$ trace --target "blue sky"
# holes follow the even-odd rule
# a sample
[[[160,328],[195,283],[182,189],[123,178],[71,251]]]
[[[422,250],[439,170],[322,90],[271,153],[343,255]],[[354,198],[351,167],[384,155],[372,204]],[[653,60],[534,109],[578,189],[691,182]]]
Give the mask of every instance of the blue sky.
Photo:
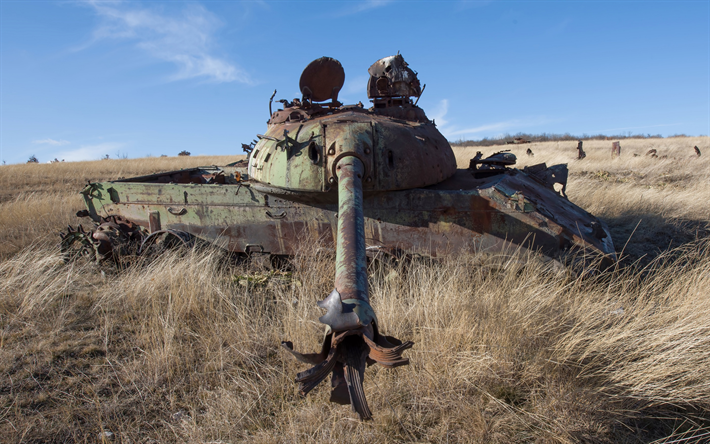
[[[427,86],[419,104],[449,140],[495,137],[504,133],[671,134],[706,135],[710,133],[710,1],[383,1],[66,1],[0,0],[0,159],[9,163],[23,162],[34,153],[42,163],[51,159],[92,160],[105,155],[135,157],[174,155],[185,149],[194,155],[241,154],[240,144],[265,131],[270,94],[278,88],[277,98],[297,98],[300,73],[311,60],[325,55],[339,59],[345,68],[346,82],[339,99],[347,103],[366,102],[367,68],[377,59],[400,52]]]

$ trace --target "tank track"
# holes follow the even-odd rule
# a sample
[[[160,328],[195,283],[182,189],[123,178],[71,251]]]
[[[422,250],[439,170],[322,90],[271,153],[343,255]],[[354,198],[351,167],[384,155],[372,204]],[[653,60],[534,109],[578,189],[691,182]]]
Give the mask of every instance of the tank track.
[[[60,251],[66,261],[74,260],[81,257],[92,261],[99,262],[110,259],[117,260],[122,256],[136,255],[144,239],[147,235],[142,227],[121,216],[112,215],[105,217],[101,217],[99,222],[94,224],[92,229],[87,230],[80,224],[76,229],[69,225],[66,232],[60,232]],[[76,216],[83,216],[82,212],[78,212]]]

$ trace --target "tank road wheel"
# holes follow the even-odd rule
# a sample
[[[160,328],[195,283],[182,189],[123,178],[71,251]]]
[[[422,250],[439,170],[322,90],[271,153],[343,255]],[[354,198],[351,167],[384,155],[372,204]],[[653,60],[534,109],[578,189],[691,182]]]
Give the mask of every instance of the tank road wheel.
[[[195,244],[195,237],[185,231],[167,229],[154,232],[145,237],[138,251],[139,256],[153,257],[161,254],[166,251],[173,250],[180,248],[192,248]]]
[[[60,250],[65,262],[67,262],[81,258],[96,262],[100,261],[103,257],[99,252],[100,242],[92,238],[92,231],[86,232],[81,224],[75,229],[68,225],[66,233],[60,233],[61,241],[60,246]]]
[[[92,234],[92,238],[99,241],[101,245],[106,251],[100,250],[104,258],[112,257],[116,260],[123,256],[128,256],[135,255],[138,251],[144,236],[139,226],[121,216],[112,215],[101,219],[101,223]]]
[[[135,254],[143,238],[143,234],[139,226],[120,216],[102,217],[100,223],[92,230],[86,231],[81,224],[75,229],[68,225],[67,233],[60,233],[61,240],[60,249],[66,262],[81,257],[98,262],[108,259],[118,262],[122,256],[129,256]]]

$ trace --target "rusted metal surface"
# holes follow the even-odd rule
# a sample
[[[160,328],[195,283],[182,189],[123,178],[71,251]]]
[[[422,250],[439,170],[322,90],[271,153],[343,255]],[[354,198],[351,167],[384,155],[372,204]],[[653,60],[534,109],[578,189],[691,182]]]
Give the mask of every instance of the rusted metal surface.
[[[334,169],[340,159],[349,155],[356,155],[365,165],[364,189],[369,190],[396,190],[427,186],[440,182],[453,175],[456,169],[455,157],[448,143],[431,122],[404,121],[388,116],[381,116],[376,109],[371,112],[358,109],[344,109],[322,117],[313,117],[306,122],[287,122],[271,127],[256,146],[250,159],[249,174],[253,180],[289,191],[326,193],[335,190],[336,177]]]
[[[613,158],[620,157],[621,149],[620,144],[621,143],[617,141],[612,143],[611,153],[611,157]]]
[[[577,146],[578,155],[577,159],[580,160],[585,158],[586,156],[586,154],[584,150],[583,149],[583,141],[581,140],[579,140]]]
[[[189,248],[193,246],[196,238],[189,233],[182,231],[170,229],[164,230],[155,231],[143,237],[139,248],[137,252],[140,255],[145,255],[151,252],[155,252],[159,253],[167,249],[173,249],[177,247],[185,247]]]
[[[398,54],[396,55],[383,58],[374,63],[368,70],[370,77],[367,88],[368,98],[374,99],[377,104],[377,99],[388,98],[400,98],[419,97],[422,92],[421,86],[416,74],[408,65],[402,56]]]
[[[304,99],[320,102],[330,100],[337,102],[338,94],[344,83],[345,77],[345,73],[339,61],[329,57],[322,57],[310,63],[303,71],[300,79],[299,86]]]
[[[483,167],[479,168],[485,170],[490,169],[497,169],[501,170],[508,166],[514,165],[517,160],[515,155],[506,150],[504,150],[482,159],[482,154],[478,151],[476,156],[471,161],[469,167],[471,169],[478,170],[480,165]]]
[[[160,216],[160,212],[156,211],[150,211],[148,217],[148,229],[150,233],[156,232],[161,230]]]
[[[327,331],[320,353],[302,354],[293,350],[293,344],[287,340],[281,345],[299,361],[315,366],[297,375],[296,381],[299,385],[299,392],[302,396],[306,395],[329,375],[331,375],[331,389],[330,401],[340,404],[350,404],[363,420],[371,419],[372,415],[367,404],[362,384],[365,367],[369,359],[388,369],[409,364],[409,359],[402,357],[402,353],[413,346],[413,342],[409,341],[403,343],[391,337],[380,335],[374,322],[368,326],[339,332]]]
[[[524,167],[523,171],[529,176],[542,184],[548,188],[559,193],[561,197],[567,198],[566,193],[566,187],[568,179],[568,171],[567,164],[560,164],[549,167],[544,163]],[[555,188],[559,184],[559,189]]]
[[[362,178],[364,174],[364,165],[357,157],[346,157],[336,166],[339,173],[338,191],[339,203],[337,230],[335,289],[340,293],[342,300],[356,300],[369,303],[367,284],[367,271],[363,205]]]
[[[137,252],[136,248],[142,240],[145,234],[140,226],[120,215],[112,215],[105,217],[100,217],[94,228],[87,231],[81,224],[75,229],[69,226],[66,233],[60,233],[61,241],[60,249],[65,258],[69,259],[78,255],[92,260],[99,261]],[[85,216],[84,212],[78,212],[77,216]]]

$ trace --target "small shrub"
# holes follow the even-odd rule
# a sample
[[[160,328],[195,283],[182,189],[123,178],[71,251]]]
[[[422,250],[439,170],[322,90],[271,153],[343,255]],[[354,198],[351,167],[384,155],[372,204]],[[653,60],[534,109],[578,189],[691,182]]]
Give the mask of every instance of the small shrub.
[[[191,153],[185,150],[184,150],[180,152],[179,151],[178,156],[190,156],[191,154]]]

